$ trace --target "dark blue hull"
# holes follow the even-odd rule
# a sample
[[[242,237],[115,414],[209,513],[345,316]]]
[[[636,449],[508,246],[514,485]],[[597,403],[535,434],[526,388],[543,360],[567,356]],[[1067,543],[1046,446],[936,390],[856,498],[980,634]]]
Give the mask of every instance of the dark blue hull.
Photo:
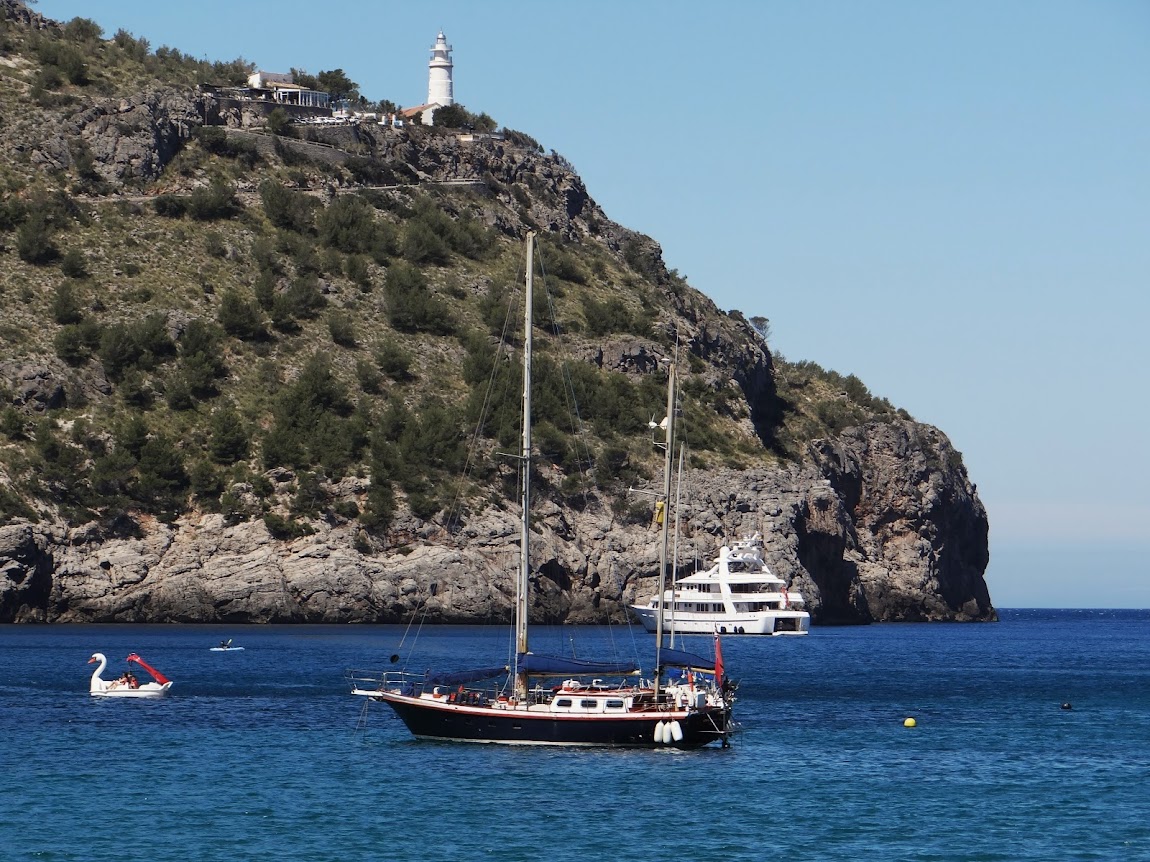
[[[427,739],[503,744],[613,747],[638,747],[695,749],[717,741],[725,744],[728,728],[728,713],[718,707],[689,713],[661,714],[657,712],[610,715],[574,715],[493,708],[459,708],[415,698],[384,694],[375,698],[389,704],[415,737]],[[677,720],[682,733],[682,740],[667,742],[656,741],[656,726],[671,719]]]

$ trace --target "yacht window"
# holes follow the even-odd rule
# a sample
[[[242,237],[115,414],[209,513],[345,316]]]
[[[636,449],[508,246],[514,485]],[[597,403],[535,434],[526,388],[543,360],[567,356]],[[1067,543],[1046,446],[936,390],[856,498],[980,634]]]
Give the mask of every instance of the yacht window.
[[[580,707],[587,709],[595,709],[598,705],[598,701],[593,699],[584,699],[580,701]]]
[[[614,709],[623,708],[625,704],[623,700],[619,699],[608,699],[605,704],[607,709]]]
[[[572,706],[572,699],[568,698],[561,698],[556,701],[556,706],[559,707],[568,707],[568,708]]]

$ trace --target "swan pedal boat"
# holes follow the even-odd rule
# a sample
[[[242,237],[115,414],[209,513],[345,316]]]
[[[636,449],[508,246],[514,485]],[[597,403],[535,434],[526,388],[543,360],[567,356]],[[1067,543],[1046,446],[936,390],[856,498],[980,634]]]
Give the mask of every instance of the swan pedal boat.
[[[127,661],[137,663],[152,675],[155,681],[141,684],[136,687],[132,687],[118,680],[104,680],[101,675],[107,666],[107,659],[103,653],[94,653],[89,660],[88,664],[99,663],[92,675],[90,686],[90,695],[96,697],[148,698],[162,697],[167,694],[172,685],[171,681],[145,663],[134,652],[127,657]]]

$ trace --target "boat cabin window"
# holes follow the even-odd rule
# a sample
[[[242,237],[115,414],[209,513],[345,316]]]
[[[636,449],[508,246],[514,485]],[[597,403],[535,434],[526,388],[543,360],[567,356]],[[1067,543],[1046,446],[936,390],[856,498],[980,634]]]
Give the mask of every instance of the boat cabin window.
[[[593,699],[584,699],[580,701],[580,707],[587,709],[594,709],[598,707],[598,701]]]
[[[622,709],[625,705],[623,699],[608,699],[605,705],[607,709]]]
[[[771,592],[770,588],[768,584],[760,583],[747,583],[745,584],[732,584],[731,589],[733,593],[748,593]]]
[[[555,705],[558,707],[571,707],[573,702],[571,698],[561,698],[555,701]]]

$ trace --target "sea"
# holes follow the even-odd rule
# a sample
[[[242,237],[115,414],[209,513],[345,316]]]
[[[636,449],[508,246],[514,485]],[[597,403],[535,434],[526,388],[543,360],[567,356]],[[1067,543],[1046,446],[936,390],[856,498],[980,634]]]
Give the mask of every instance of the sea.
[[[996,624],[895,624],[813,629],[807,638],[728,637],[721,642],[727,673],[740,681],[734,715],[741,726],[731,745],[692,751],[520,747],[415,741],[387,707],[349,695],[348,670],[456,668],[502,661],[507,635],[498,627],[124,625],[0,626],[0,859],[117,862],[176,860],[552,860],[1150,860],[1150,610],[1002,610]],[[96,651],[109,656],[108,679],[120,675],[132,651],[175,682],[168,697],[154,701],[90,698],[88,658]],[[654,638],[636,627],[556,627],[532,632],[540,649],[590,656],[606,649],[650,654]],[[244,651],[212,652],[209,648],[230,637]],[[709,637],[684,648],[710,651]]]

